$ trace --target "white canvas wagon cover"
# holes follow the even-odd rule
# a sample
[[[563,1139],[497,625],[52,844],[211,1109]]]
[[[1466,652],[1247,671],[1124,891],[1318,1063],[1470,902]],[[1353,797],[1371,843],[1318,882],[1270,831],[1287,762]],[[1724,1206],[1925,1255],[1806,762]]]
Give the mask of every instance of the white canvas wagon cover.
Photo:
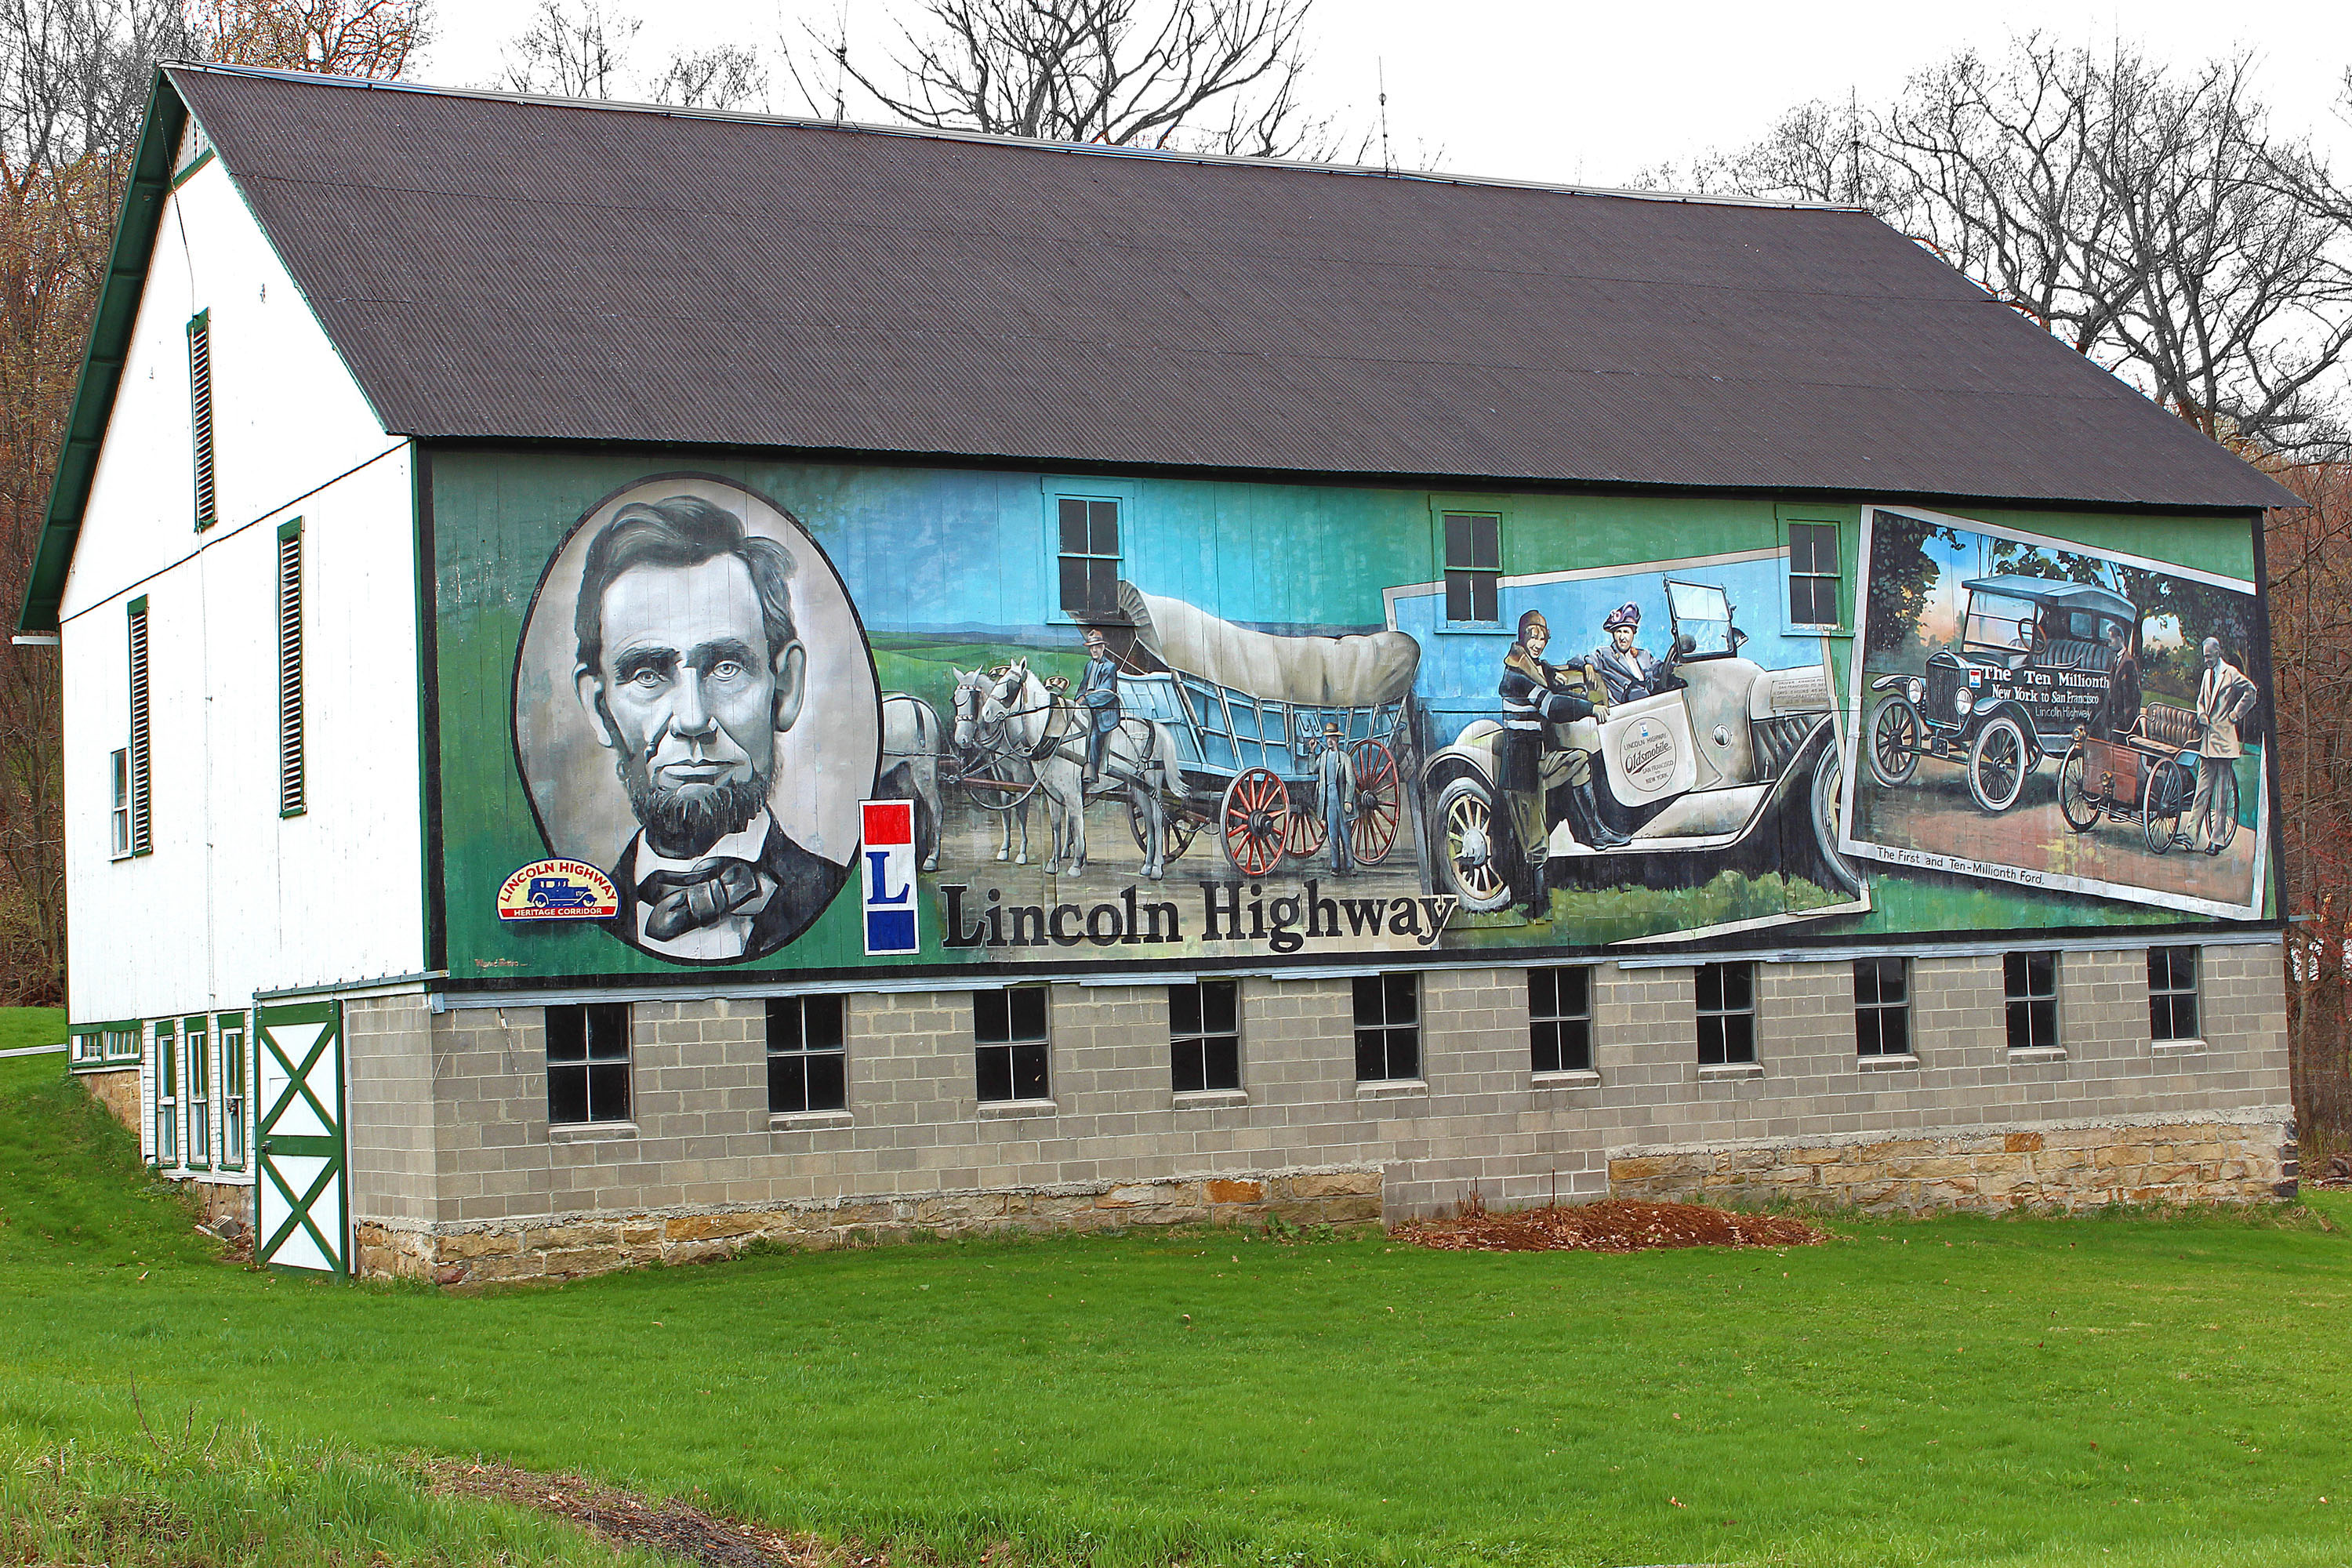
[[[1139,645],[1169,668],[1260,699],[1316,707],[1359,708],[1398,701],[1412,689],[1417,670],[1419,649],[1413,637],[1393,631],[1333,637],[1287,637],[1250,629],[1218,618],[1188,603],[1143,593],[1123,580],[1118,584],[1119,606],[1136,629]]]

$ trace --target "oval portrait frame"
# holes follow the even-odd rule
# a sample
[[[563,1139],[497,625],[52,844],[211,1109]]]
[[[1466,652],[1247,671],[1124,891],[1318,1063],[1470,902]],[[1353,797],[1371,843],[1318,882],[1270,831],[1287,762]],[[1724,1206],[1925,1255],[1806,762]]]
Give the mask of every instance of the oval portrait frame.
[[[508,721],[512,762],[541,843],[549,854],[610,868],[638,827],[615,774],[611,752],[594,734],[575,692],[576,645],[572,621],[588,542],[622,505],[684,494],[711,501],[736,513],[751,534],[775,539],[793,556],[793,620],[808,658],[801,712],[789,731],[780,732],[768,805],[779,830],[834,869],[828,886],[781,935],[737,957],[688,956],[657,952],[620,931],[618,921],[600,922],[614,941],[661,963],[683,967],[726,967],[757,963],[789,949],[838,899],[854,869],[859,841],[859,802],[872,796],[881,763],[881,683],[857,605],[829,554],[795,513],[741,480],[706,470],[665,470],[643,475],[602,495],[565,528],[542,565],[517,633],[509,688]]]

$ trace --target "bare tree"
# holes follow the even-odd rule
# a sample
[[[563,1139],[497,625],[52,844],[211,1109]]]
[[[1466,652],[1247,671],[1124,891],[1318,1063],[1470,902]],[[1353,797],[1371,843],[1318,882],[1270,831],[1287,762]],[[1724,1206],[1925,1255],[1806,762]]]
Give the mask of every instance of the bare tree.
[[[812,49],[786,63],[803,97],[821,113],[835,100],[821,85],[829,79],[845,79],[891,118],[917,126],[1044,139],[1262,156],[1328,157],[1339,145],[1332,120],[1310,114],[1301,91],[1307,63],[1303,34],[1312,0],[920,0],[918,23],[905,26],[887,68],[852,59],[845,37],[811,33]]]
[[[205,58],[278,68],[375,79],[394,79],[403,75],[414,52],[431,38],[428,0],[201,0],[192,32],[195,51]]]
[[[2102,56],[2024,37],[1998,63],[1967,52],[1916,76],[1895,103],[1879,110],[1801,105],[1754,145],[1700,160],[1687,174],[1700,188],[1860,204],[1934,248],[1988,290],[2213,437],[2255,450],[2301,454],[2337,450],[2345,434],[2334,409],[2352,345],[2352,224],[2326,203],[2326,169],[2306,148],[2273,135],[2242,56],[2177,74],[2127,48]],[[1653,184],[1672,181],[1672,168],[1646,172]]]
[[[675,52],[650,87],[649,96],[654,101],[684,107],[724,110],[765,107],[769,71],[754,47],[724,43],[706,49],[684,49]]]
[[[530,26],[501,50],[502,70],[494,86],[506,90],[578,99],[611,99],[625,78],[628,54],[643,24],[639,18],[605,7],[603,0],[541,0]]]

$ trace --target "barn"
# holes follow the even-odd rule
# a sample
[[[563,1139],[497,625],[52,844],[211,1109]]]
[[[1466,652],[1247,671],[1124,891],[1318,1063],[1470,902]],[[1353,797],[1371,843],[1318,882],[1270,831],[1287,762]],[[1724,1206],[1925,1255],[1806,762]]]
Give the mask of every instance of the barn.
[[[284,1268],[478,1282],[913,1235],[1170,1225],[1370,1224],[1452,1205],[1698,1194],[1910,1209],[2262,1199],[2294,1190],[2260,513],[2285,492],[1862,211],[1170,154],[175,65],[158,75],[18,634],[62,644],[73,1068],[138,1128],[149,1161],[255,1225],[259,1256]]]

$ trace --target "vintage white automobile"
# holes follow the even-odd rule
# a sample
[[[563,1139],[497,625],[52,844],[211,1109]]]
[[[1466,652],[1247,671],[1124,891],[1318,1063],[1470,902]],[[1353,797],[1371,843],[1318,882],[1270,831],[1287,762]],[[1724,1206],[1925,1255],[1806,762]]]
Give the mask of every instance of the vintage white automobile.
[[[1719,586],[1667,579],[1664,584],[1672,626],[1671,689],[1611,708],[1605,723],[1588,719],[1565,727],[1558,740],[1593,755],[1595,795],[1603,820],[1630,843],[1598,850],[1579,840],[1569,824],[1563,787],[1547,800],[1549,883],[1578,880],[1688,886],[1722,868],[1782,869],[1843,893],[1859,893],[1860,882],[1837,847],[1841,765],[1823,665],[1769,669],[1745,657],[1727,593]],[[1529,874],[1500,797],[1502,724],[1482,718],[1428,759],[1421,773],[1435,877],[1472,911],[1495,910],[1527,894]],[[1687,858],[1681,868],[1661,864],[1660,855]]]

